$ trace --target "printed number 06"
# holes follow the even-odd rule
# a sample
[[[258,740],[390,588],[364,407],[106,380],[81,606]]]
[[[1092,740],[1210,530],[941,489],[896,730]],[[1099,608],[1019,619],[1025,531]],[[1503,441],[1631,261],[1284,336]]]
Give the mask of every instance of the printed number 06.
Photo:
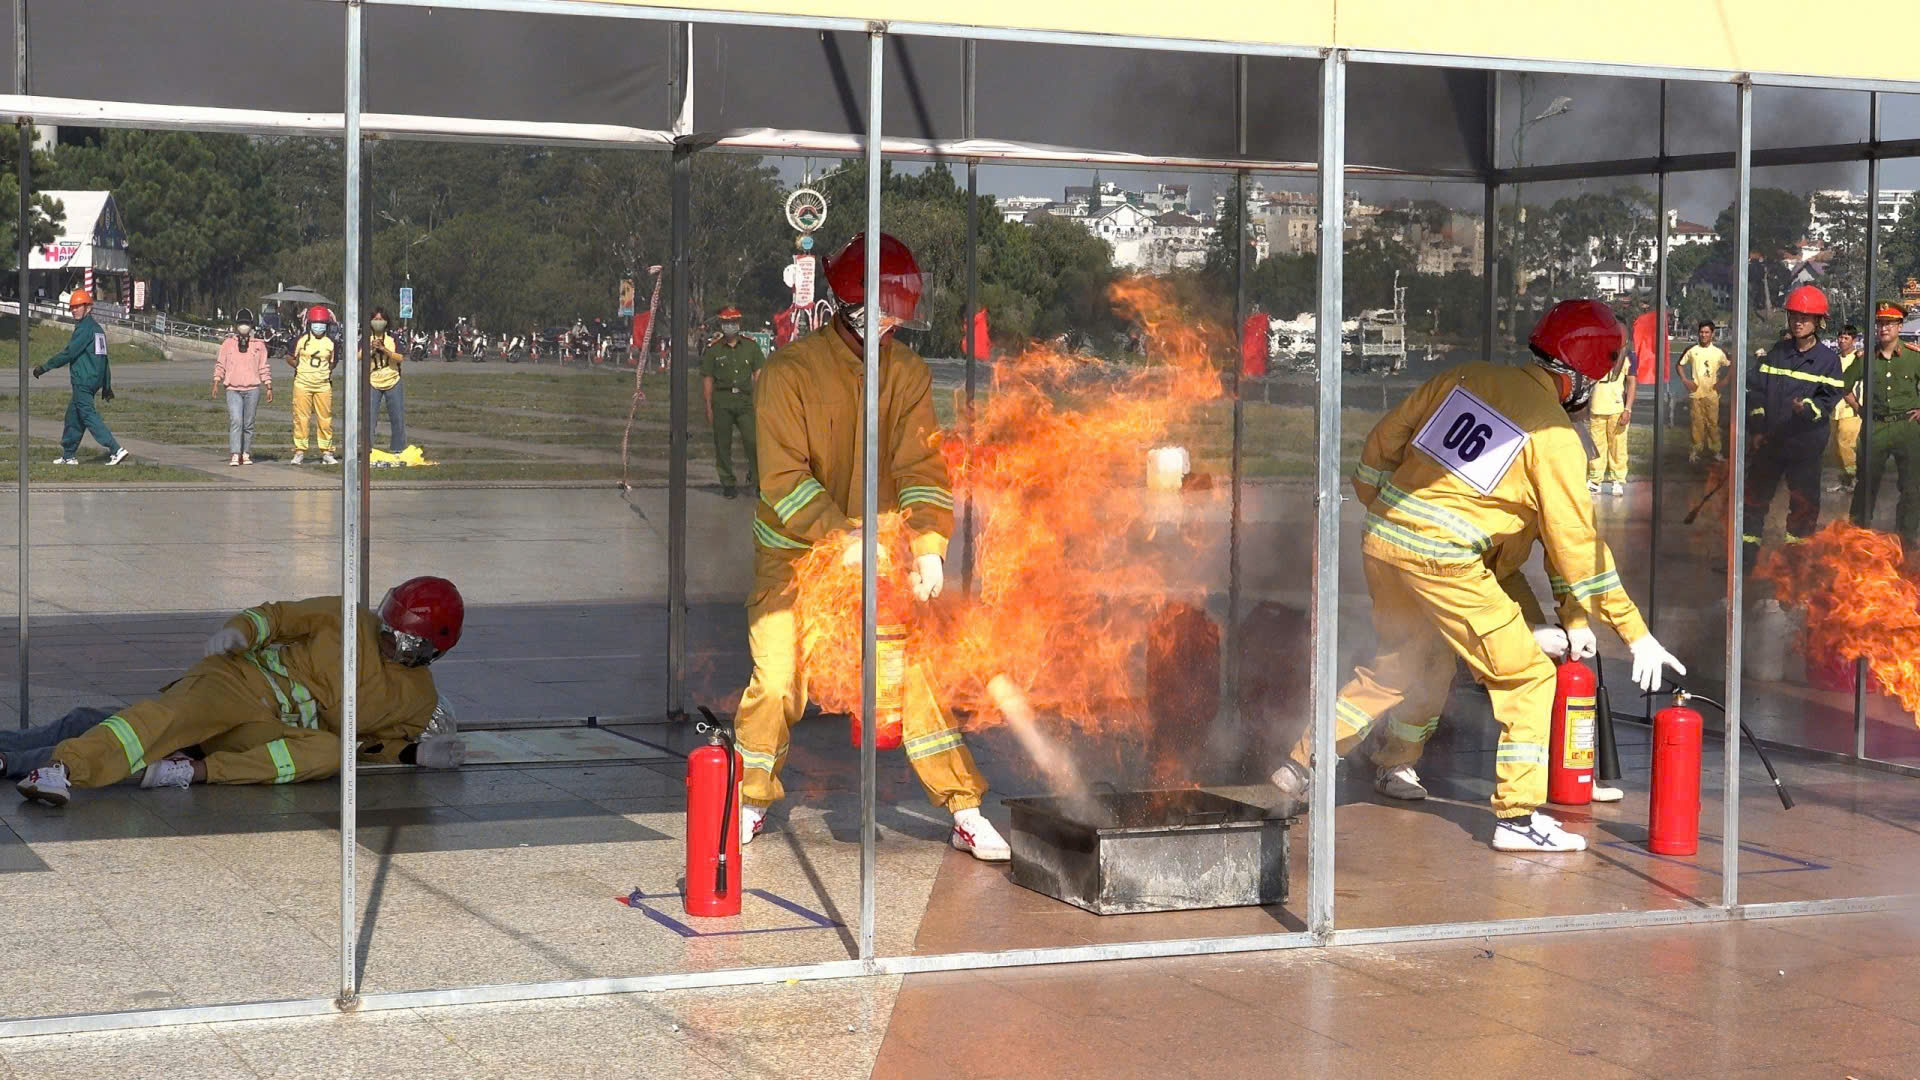
[[[1463,412],[1457,417],[1443,437],[1442,442],[1445,448],[1456,451],[1463,460],[1470,462],[1476,460],[1486,449],[1493,432],[1489,425],[1477,423],[1477,418],[1472,412]]]

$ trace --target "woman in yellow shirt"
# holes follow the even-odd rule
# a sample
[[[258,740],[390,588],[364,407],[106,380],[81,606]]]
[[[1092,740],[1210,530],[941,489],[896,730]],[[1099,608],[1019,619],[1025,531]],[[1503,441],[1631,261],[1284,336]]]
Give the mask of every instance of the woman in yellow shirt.
[[[375,307],[370,315],[369,332],[362,346],[362,357],[368,376],[368,438],[371,445],[378,426],[380,412],[384,404],[390,428],[390,453],[399,454],[405,449],[404,400],[401,373],[404,354],[388,331],[389,316],[383,307]]]
[[[332,373],[338,361],[333,340],[328,335],[331,313],[325,306],[315,305],[306,311],[307,332],[296,339],[287,361],[294,368],[293,423],[294,452],[289,464],[300,465],[309,446],[309,428],[317,428],[317,442],[324,464],[338,464],[332,450]]]

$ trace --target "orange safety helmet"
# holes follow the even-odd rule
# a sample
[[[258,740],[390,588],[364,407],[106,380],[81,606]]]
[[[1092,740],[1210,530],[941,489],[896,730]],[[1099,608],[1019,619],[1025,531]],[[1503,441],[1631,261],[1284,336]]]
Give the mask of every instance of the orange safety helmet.
[[[898,325],[910,329],[926,329],[928,324],[921,311],[925,288],[925,278],[911,250],[894,236],[882,233],[880,237],[879,266],[880,313],[895,319]],[[835,297],[855,313],[864,307],[867,235],[863,232],[856,235],[826,263],[825,272],[828,284]]]
[[[1896,302],[1891,300],[1882,300],[1877,306],[1875,316],[1876,320],[1888,320],[1904,322],[1908,316],[1904,308]]]
[[[306,312],[303,321],[310,323],[315,322],[326,322],[330,323],[333,321],[330,310],[323,305],[313,305]]]
[[[1812,285],[1803,285],[1794,289],[1786,299],[1785,308],[1788,312],[1822,317],[1826,317],[1829,313],[1828,299],[1824,291]]]
[[[441,577],[419,576],[408,580],[390,589],[378,605],[377,614],[385,629],[397,635],[407,635],[423,644],[423,648],[410,651],[403,646],[399,651],[403,662],[424,665],[454,647],[460,638],[464,619],[464,604],[462,596],[452,582]]]
[[[94,302],[91,293],[83,288],[71,290],[68,303],[70,309],[85,305],[90,307]]]
[[[720,320],[725,321],[736,321],[742,318],[742,314],[738,308],[731,306],[727,306],[719,310],[716,317]]]

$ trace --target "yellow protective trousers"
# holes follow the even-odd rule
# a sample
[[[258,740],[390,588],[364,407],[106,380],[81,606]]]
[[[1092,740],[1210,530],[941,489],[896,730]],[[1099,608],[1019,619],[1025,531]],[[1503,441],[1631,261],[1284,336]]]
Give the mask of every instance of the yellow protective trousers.
[[[293,443],[296,450],[309,450],[309,425],[317,429],[318,448],[323,451],[331,451],[333,444],[332,415],[332,393],[330,387],[317,390],[310,390],[296,386],[293,392],[292,410],[293,422]]]
[[[338,772],[340,744],[336,735],[321,729],[283,724],[271,685],[243,656],[220,655],[204,659],[155,697],[131,705],[82,735],[59,743],[51,759],[66,766],[73,785],[92,789],[117,783],[176,751],[198,745],[205,751],[208,780],[214,783],[282,783],[330,776]]]
[[[1588,428],[1595,450],[1595,456],[1588,462],[1588,481],[1612,480],[1625,481],[1628,473],[1628,432],[1626,413],[1606,416],[1593,415],[1589,417]]]
[[[1694,455],[1709,453],[1717,455],[1723,452],[1723,438],[1720,421],[1720,396],[1718,392],[1698,391],[1690,397],[1691,427],[1691,450]]]
[[[789,752],[791,726],[801,718],[806,706],[806,678],[800,658],[801,627],[784,597],[760,589],[755,598],[767,597],[766,602],[748,604],[750,651],[755,665],[751,680],[743,695],[735,719],[736,742],[745,766],[741,799],[748,804],[765,808],[785,795],[779,776]],[[908,664],[905,678],[902,725],[906,756],[933,804],[954,812],[979,806],[988,787],[951,716],[937,702],[923,664]]]
[[[1854,477],[1857,469],[1858,449],[1862,420],[1858,415],[1844,417],[1836,417],[1833,422],[1833,440],[1837,459],[1844,476],[1850,480]]]
[[[1363,565],[1372,603],[1377,646],[1373,664],[1359,667],[1336,701],[1337,753],[1349,754],[1379,718],[1395,711],[1409,721],[1393,721],[1375,763],[1388,766],[1409,763],[1418,756],[1447,697],[1452,671],[1449,654],[1460,657],[1489,691],[1501,734],[1495,754],[1496,789],[1491,804],[1498,817],[1523,817],[1547,800],[1546,762],[1556,669],[1536,643],[1521,609],[1484,565],[1444,567],[1454,574],[1415,570],[1363,555]],[[1304,766],[1312,760],[1310,736],[1296,748],[1293,757]]]

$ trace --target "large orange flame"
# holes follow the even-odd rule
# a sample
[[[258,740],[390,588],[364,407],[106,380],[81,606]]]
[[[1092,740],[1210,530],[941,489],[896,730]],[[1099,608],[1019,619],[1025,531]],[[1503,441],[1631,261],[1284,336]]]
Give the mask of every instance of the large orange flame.
[[[1920,587],[1904,573],[1902,543],[1894,536],[1835,520],[1803,543],[1768,552],[1756,572],[1774,584],[1776,597],[1785,607],[1805,610],[1804,653],[1810,664],[1832,660],[1849,661],[1864,657],[1871,675],[1910,713],[1920,714]]]
[[[1233,353],[1225,333],[1181,315],[1163,283],[1135,278],[1113,287],[1115,308],[1145,327],[1150,363],[1123,369],[1035,344],[997,367],[968,439],[949,431],[940,437],[957,495],[972,500],[976,514],[975,597],[960,598],[956,570],[949,566],[949,598],[933,605],[910,604],[910,656],[924,667],[941,701],[973,710],[974,724],[996,722],[1016,691],[1035,707],[1082,728],[1122,729],[1144,723],[1143,652],[1153,620],[1174,591],[1171,572],[1189,550],[1171,557],[1164,544],[1190,542],[1184,531],[1157,528],[1144,490],[1147,454],[1224,392],[1216,361]],[[810,695],[829,710],[856,711],[859,704],[860,570],[843,559],[847,537],[835,537],[815,547],[797,565],[794,606],[805,628]],[[881,523],[883,602],[908,596],[909,542],[898,514],[886,514]],[[1221,493],[1194,491],[1174,498],[1213,501]]]

